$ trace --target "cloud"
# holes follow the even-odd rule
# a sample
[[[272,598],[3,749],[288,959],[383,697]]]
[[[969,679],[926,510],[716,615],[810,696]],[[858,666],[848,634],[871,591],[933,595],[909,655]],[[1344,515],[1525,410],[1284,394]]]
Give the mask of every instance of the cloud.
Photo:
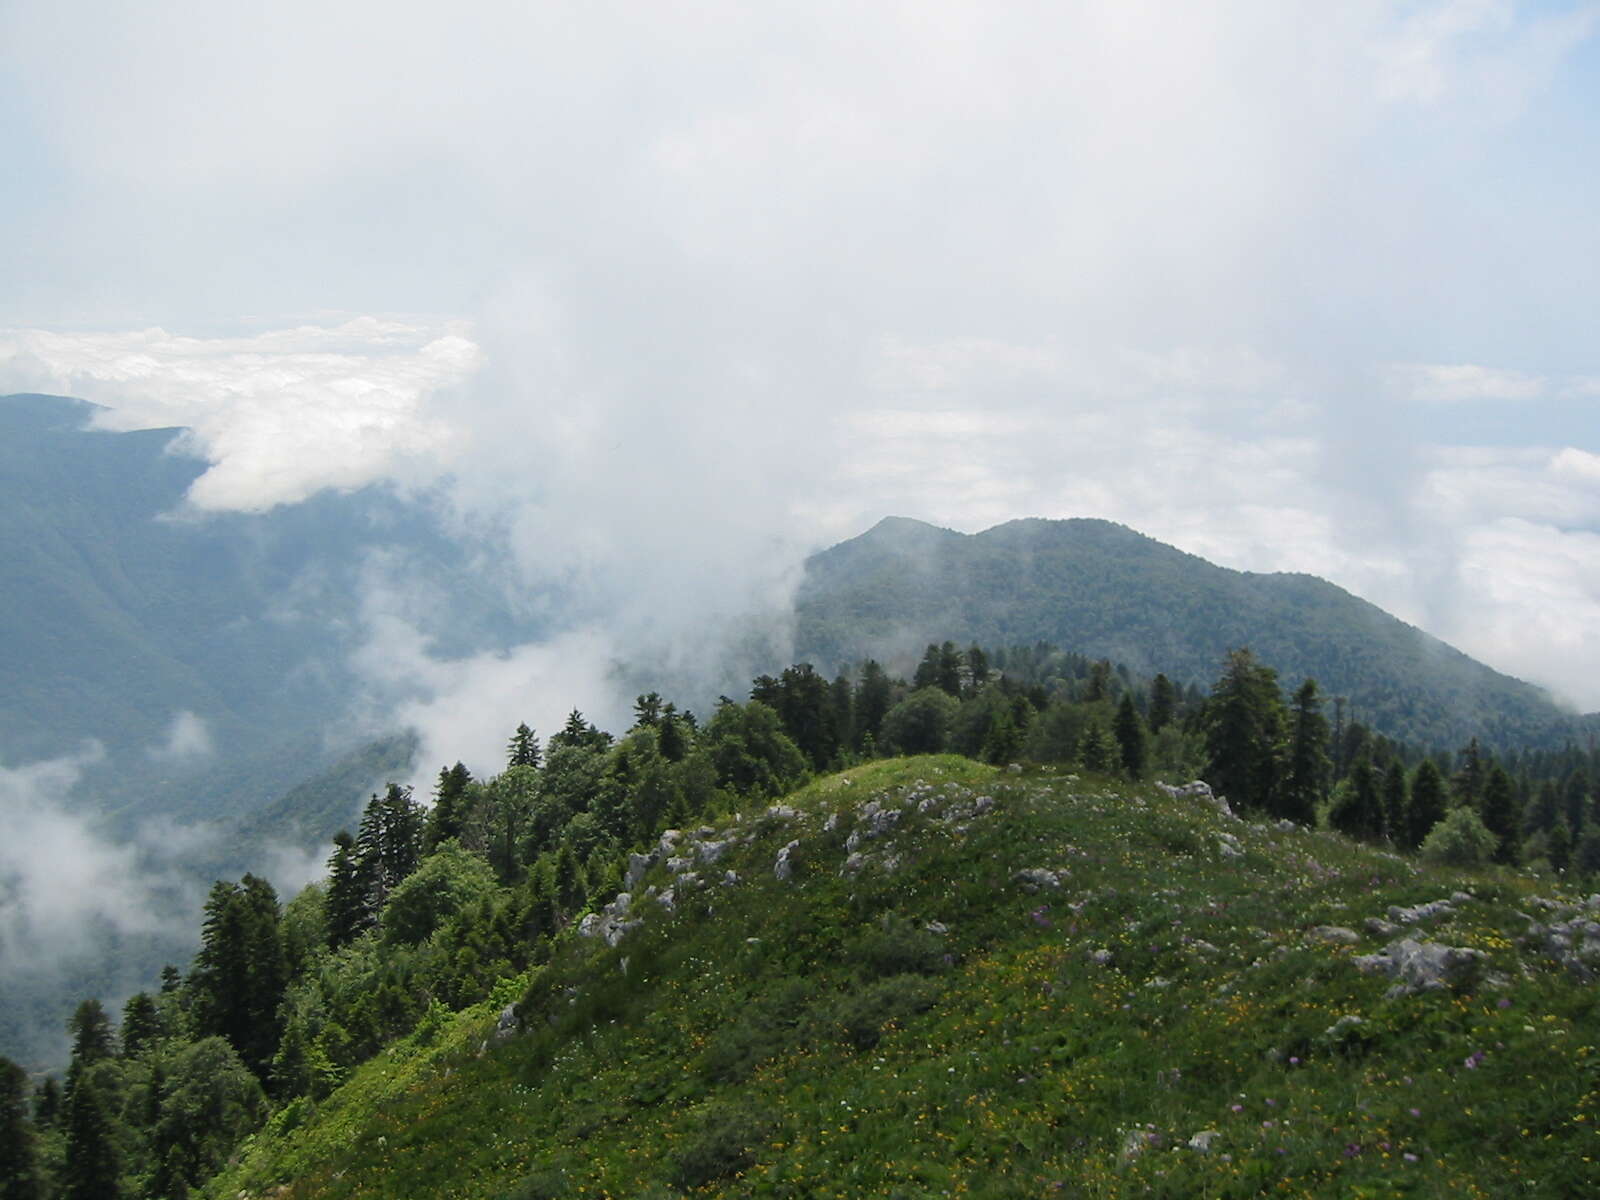
[[[1526,402],[1537,399],[1546,389],[1545,381],[1513,370],[1491,368],[1475,364],[1453,365],[1416,365],[1393,368],[1392,376],[1401,394],[1425,403],[1438,404],[1484,401]]]
[[[189,764],[208,759],[214,755],[216,750],[209,728],[204,719],[190,711],[181,711],[175,714],[163,743],[152,747],[147,752],[152,759],[177,764]]]
[[[8,834],[0,843],[0,976],[35,973],[62,974],[95,950],[92,939],[105,930],[122,937],[174,932],[191,926],[198,903],[191,886],[173,869],[172,857],[195,843],[157,836],[150,840],[113,838],[80,813],[71,793],[86,767],[104,757],[99,745],[91,743],[79,754],[12,767],[0,765],[0,819]],[[151,870],[152,857],[160,857],[166,869]]]
[[[568,12],[493,2],[441,18],[423,3],[280,4],[258,12],[164,0],[79,20],[67,7],[23,0],[0,14],[22,186],[0,197],[6,323],[10,385],[86,391],[135,422],[186,423],[210,468],[190,497],[202,509],[259,508],[378,479],[431,483],[498,586],[545,622],[573,669],[530,646],[448,663],[416,614],[374,598],[370,641],[404,650],[415,692],[369,667],[375,689],[443,728],[472,671],[507,693],[615,660],[700,675],[732,646],[782,645],[782,610],[802,553],[895,511],[971,529],[1020,515],[1108,515],[1236,567],[1317,570],[1467,645],[1474,603],[1508,603],[1462,582],[1477,539],[1509,519],[1576,533],[1592,512],[1578,485],[1589,443],[1581,391],[1592,378],[1593,281],[1569,264],[1600,259],[1600,231],[1583,199],[1600,189],[1592,95],[1595,7],[1442,0],[1401,6],[1370,0],[1303,11],[1273,3],[1186,6],[1123,0],[1068,5],[710,6]],[[461,313],[461,321],[401,317],[244,322],[246,313]],[[1452,454],[1474,440],[1507,452],[1477,464]]]
[[[191,488],[187,499],[199,510],[261,510],[301,500],[324,488],[358,488],[375,480],[437,469],[438,456],[451,436],[449,425],[424,414],[424,399],[472,375],[479,356],[463,322],[430,326],[365,317],[330,325],[303,325],[242,336],[203,338],[172,335],[158,328],[125,333],[56,333],[40,330],[0,330],[0,377],[15,387],[53,390],[108,403],[99,421],[107,430],[183,426],[189,430],[176,447],[212,464]]]

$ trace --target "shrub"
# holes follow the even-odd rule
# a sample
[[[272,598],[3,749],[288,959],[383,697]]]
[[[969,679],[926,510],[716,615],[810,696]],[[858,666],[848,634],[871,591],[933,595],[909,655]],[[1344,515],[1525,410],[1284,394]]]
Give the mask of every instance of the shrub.
[[[869,930],[859,937],[850,952],[868,976],[880,978],[905,974],[935,974],[944,968],[945,945],[939,937],[901,917],[887,917],[881,926]]]
[[[756,1163],[759,1149],[772,1135],[776,1124],[767,1114],[719,1106],[708,1109],[701,1115],[694,1130],[670,1159],[670,1181],[685,1191],[748,1169]]]
[[[1461,867],[1479,866],[1489,862],[1499,843],[1499,838],[1486,828],[1477,814],[1467,807],[1457,807],[1446,815],[1425,838],[1421,848],[1421,856],[1428,861],[1445,865]]]
[[[859,1050],[868,1050],[877,1045],[886,1026],[930,1009],[937,999],[938,987],[933,981],[916,975],[906,974],[878,980],[840,996],[819,1012],[820,1022],[830,1034]]]

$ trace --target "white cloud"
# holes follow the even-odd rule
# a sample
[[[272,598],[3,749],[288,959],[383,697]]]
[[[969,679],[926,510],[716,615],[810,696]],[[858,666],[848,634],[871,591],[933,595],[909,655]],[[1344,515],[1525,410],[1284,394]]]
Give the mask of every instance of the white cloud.
[[[1437,365],[1418,364],[1393,368],[1392,378],[1401,393],[1421,402],[1437,404],[1483,401],[1527,402],[1538,398],[1547,390],[1544,380],[1517,371],[1487,367],[1475,364]]]
[[[0,330],[0,376],[14,387],[56,390],[109,404],[101,423],[109,429],[185,426],[191,431],[179,446],[212,464],[190,489],[189,501],[201,510],[259,510],[301,500],[324,488],[355,488],[419,468],[434,472],[451,436],[448,424],[423,411],[430,394],[464,381],[480,366],[478,352],[463,323],[424,325],[365,317],[330,325],[304,325],[246,336],[195,338],[149,329],[126,333],[56,333],[40,330]]]
[[[215,746],[208,726],[204,719],[190,711],[180,711],[174,715],[164,742],[149,749],[149,756],[154,759],[181,765],[205,760],[215,755]]]

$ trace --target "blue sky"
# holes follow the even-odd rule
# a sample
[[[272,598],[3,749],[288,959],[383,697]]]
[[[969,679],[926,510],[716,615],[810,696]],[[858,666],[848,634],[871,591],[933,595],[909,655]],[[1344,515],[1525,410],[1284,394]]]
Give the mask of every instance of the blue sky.
[[[1600,709],[1600,222],[1600,8],[1587,3],[1427,2],[769,5],[281,3],[240,13],[203,3],[83,4],[0,2],[0,328],[0,388],[71,391],[116,406],[122,424],[187,423],[214,466],[193,497],[200,508],[260,507],[377,479],[438,484],[466,525],[497,530],[531,585],[550,572],[587,581],[587,615],[616,654],[682,635],[700,613],[770,605],[802,553],[895,512],[970,529],[1026,515],[1110,517],[1233,567],[1321,573],[1494,664]]]

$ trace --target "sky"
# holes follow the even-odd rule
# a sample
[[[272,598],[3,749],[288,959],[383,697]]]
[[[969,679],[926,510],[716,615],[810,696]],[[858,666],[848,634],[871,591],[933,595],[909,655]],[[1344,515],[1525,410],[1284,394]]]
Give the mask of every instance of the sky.
[[[1600,5],[1483,0],[1190,3],[490,3],[215,3],[0,0],[0,391],[61,391],[110,405],[115,428],[186,425],[186,448],[212,464],[189,496],[196,510],[262,509],[381,480],[438,498],[464,530],[490,537],[529,594],[557,583],[574,610],[553,641],[478,660],[442,662],[378,593],[366,660],[378,677],[408,662],[427,683],[406,710],[440,737],[471,738],[467,696],[497,701],[552,679],[572,688],[622,656],[685,664],[720,651],[706,639],[781,606],[804,554],[900,514],[972,532],[1015,517],[1108,517],[1232,568],[1319,573],[1501,669],[1600,710],[1600,221]]]

